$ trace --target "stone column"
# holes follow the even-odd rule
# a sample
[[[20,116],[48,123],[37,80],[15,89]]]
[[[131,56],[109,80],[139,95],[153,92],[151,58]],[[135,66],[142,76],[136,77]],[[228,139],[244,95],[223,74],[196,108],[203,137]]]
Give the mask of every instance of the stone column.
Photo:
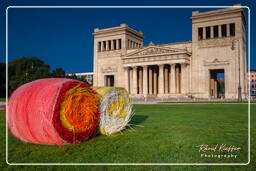
[[[176,86],[176,93],[179,94],[180,92],[180,68],[178,67],[175,68],[175,72]]]
[[[111,50],[115,49],[114,48],[114,40],[111,40]]]
[[[147,77],[148,79],[147,72],[147,66],[143,66],[143,93],[144,97],[146,97],[148,93],[148,83],[147,85],[148,82]]]
[[[159,77],[158,84],[159,90],[159,94],[162,94],[160,95],[164,94],[164,77],[163,79],[164,75],[164,65],[162,64],[160,65],[159,66]]]
[[[175,81],[176,83],[175,74],[175,68],[176,64],[172,64],[171,67],[171,69],[170,76],[171,74],[170,79],[170,93],[171,93],[175,94],[176,92],[175,93],[176,89],[176,86]]]
[[[226,24],[226,27],[227,31],[226,29],[227,35],[228,38],[230,35],[230,24]]]
[[[210,97],[213,98],[214,98],[214,79],[212,78],[210,78]]]
[[[211,93],[211,98],[217,98],[217,82],[216,78],[212,78],[211,77],[210,82],[211,86],[210,84],[211,89],[209,90],[211,90],[210,95]]]
[[[203,40],[207,39],[206,38],[206,27],[203,27]]]
[[[214,29],[212,25],[210,28],[210,38],[214,38]]]
[[[130,93],[133,94],[133,69],[130,68],[129,72],[130,74],[130,79],[129,77],[130,83]]]
[[[106,51],[110,50],[109,49],[108,39],[106,42]]]
[[[218,78],[214,79],[214,97],[217,98],[217,79]]]
[[[139,68],[139,94],[142,94],[143,85],[142,74],[142,70],[143,69]]]
[[[169,88],[168,82],[169,78],[168,80],[168,69],[166,66],[164,69],[164,93],[167,94],[168,92],[168,86]]]
[[[125,67],[124,69],[125,73],[126,86],[126,90],[130,93],[130,68],[129,67]]]
[[[181,81],[180,87],[181,89],[181,93],[184,94],[186,93],[186,78],[187,80],[186,75],[186,64],[181,64],[181,77],[180,75]]]
[[[153,87],[153,91],[156,96],[157,92],[157,87],[158,89],[157,84],[157,71],[155,67],[154,69],[153,72],[154,70],[153,75],[153,80],[154,84]]]
[[[153,94],[153,85],[152,84],[153,80],[152,77],[153,79],[152,73],[152,69],[153,68],[149,67],[149,94]]]
[[[186,71],[186,83],[187,87],[186,85],[186,91],[187,93],[191,93],[190,86],[190,66],[191,65],[187,64]]]
[[[133,94],[137,94],[137,79],[138,81],[137,76],[137,67],[133,67]]]
[[[116,48],[117,50],[120,49],[119,39],[116,39]]]
[[[218,37],[221,38],[222,36],[221,25],[218,25]]]
[[[101,53],[104,49],[104,41],[102,41],[101,44]]]

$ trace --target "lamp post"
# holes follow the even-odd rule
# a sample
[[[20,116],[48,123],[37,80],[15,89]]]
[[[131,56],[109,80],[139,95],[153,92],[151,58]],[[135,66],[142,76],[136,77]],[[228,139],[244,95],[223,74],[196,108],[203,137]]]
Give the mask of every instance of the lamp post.
[[[235,48],[235,42],[239,43],[238,44],[238,73],[239,71],[238,75],[239,79],[238,82],[239,80],[238,85],[238,101],[242,101],[241,90],[240,74],[240,44],[238,39],[234,39],[232,42],[232,46],[231,49],[234,50]]]

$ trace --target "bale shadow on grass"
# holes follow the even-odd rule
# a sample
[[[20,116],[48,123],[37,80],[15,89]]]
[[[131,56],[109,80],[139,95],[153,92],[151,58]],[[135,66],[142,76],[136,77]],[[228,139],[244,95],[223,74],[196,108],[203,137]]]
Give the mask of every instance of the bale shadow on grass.
[[[134,115],[129,123],[129,124],[134,125],[138,125],[144,122],[145,122],[145,120],[149,117],[145,115]]]

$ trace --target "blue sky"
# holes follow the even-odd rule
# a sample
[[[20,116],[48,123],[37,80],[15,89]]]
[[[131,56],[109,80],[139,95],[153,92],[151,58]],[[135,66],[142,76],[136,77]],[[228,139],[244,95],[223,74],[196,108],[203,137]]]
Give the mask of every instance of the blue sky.
[[[191,40],[191,21],[189,18],[194,10],[202,11],[213,10],[211,9],[200,9],[196,8],[182,9],[115,9],[111,8],[105,9],[91,9],[87,8],[81,9],[31,9],[9,9],[8,14],[9,30],[9,60],[25,56],[35,56],[43,60],[50,65],[52,70],[61,66],[67,73],[82,72],[93,72],[93,38],[92,34],[94,27],[103,28],[117,26],[122,23],[126,23],[131,27],[144,33],[144,45],[146,45],[151,41],[157,44],[185,41]],[[5,8],[10,5],[89,5],[201,5],[215,5],[231,5],[239,3],[251,7],[251,30],[256,30],[255,21],[255,4],[252,4],[252,1],[238,1],[234,0],[224,1],[203,1],[199,0],[194,3],[190,1],[108,1],[108,3],[101,1],[53,1],[38,1],[23,0],[15,1],[10,0],[1,3],[1,12],[0,16],[1,22],[5,21]],[[251,68],[256,68],[255,52],[255,33],[251,31]],[[1,61],[5,61],[5,39],[0,42],[1,52]],[[5,38],[5,22],[0,27],[1,37]]]

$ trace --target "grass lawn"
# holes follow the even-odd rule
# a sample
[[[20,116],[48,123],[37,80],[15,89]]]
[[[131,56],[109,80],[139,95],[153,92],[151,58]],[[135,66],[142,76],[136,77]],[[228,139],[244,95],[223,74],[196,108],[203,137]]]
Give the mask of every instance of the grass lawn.
[[[164,104],[173,103],[210,103],[208,104],[215,103],[223,103],[227,104],[232,103],[247,103],[248,105],[248,101],[217,101],[211,100],[213,101],[209,100],[211,101],[174,101],[160,102]],[[250,101],[251,105],[252,104],[256,103],[255,99],[254,101]]]
[[[248,151],[247,143],[247,112],[248,106],[243,104],[223,105],[218,104],[214,105],[209,104],[187,104],[183,105],[159,104],[157,105],[135,105],[135,115],[131,123],[143,126],[144,127],[132,127],[136,130],[128,129],[111,137],[103,136],[98,136],[91,140],[75,145],[71,145],[60,147],[54,146],[38,145],[20,142],[9,133],[9,163],[45,163],[49,162],[56,163],[133,163],[226,163],[246,163]],[[238,158],[226,158],[222,159],[214,158],[202,158],[196,146],[201,144],[206,144],[210,145],[223,144],[231,145],[242,148],[237,152],[232,152]],[[251,164],[248,166],[214,166],[216,170],[239,170],[247,168],[252,170],[256,163],[254,159],[256,154],[255,147],[255,139],[256,125],[252,124],[252,141]],[[212,170],[213,166],[135,166],[133,167],[137,170],[146,170],[150,169],[161,170],[175,169],[194,170]],[[1,161],[5,161],[5,124],[2,110],[0,113],[0,127],[2,131],[0,135],[1,143],[1,149],[0,153]],[[67,169],[71,169],[71,166],[8,166],[9,169],[16,169],[20,167],[28,169],[55,169],[60,170]],[[86,169],[110,169],[110,166],[73,166],[74,168],[83,170]],[[255,113],[255,105],[251,106],[251,124],[256,122]],[[111,166],[115,170],[122,170],[132,168],[132,166]],[[228,154],[225,152],[213,152],[213,154]],[[0,167],[7,167],[6,163],[2,162]],[[212,152],[207,152],[207,154],[212,154]]]
[[[6,100],[6,98],[0,98],[0,102],[5,102]]]

